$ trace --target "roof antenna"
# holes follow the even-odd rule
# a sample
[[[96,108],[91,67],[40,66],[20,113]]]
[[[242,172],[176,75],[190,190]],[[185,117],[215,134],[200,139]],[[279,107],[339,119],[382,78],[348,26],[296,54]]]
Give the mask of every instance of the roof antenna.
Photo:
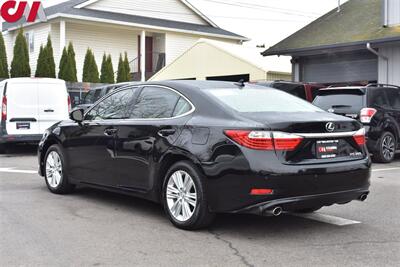
[[[341,2],[342,1],[338,0],[338,7],[337,12],[339,13],[341,10]]]
[[[244,79],[240,79],[239,81],[234,84],[236,85],[241,89],[245,87],[245,80]]]

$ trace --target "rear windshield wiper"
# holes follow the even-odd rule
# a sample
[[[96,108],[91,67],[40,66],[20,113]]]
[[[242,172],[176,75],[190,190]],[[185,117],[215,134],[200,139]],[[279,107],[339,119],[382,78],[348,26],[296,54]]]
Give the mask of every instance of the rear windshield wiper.
[[[335,109],[336,108],[350,108],[353,106],[349,105],[334,105],[332,106],[330,107]]]

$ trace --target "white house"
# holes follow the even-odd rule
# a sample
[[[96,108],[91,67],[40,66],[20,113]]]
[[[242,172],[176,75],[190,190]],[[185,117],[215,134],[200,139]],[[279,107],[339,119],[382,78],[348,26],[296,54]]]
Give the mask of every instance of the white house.
[[[119,54],[126,51],[131,62],[131,71],[135,80],[146,80],[165,65],[170,63],[194,44],[201,38],[205,38],[232,43],[241,43],[249,39],[220,28],[186,0],[71,0],[45,9],[47,21],[43,22],[37,21],[33,23],[3,23],[3,33],[6,44],[8,59],[11,63],[14,42],[18,29],[23,26],[29,45],[31,72],[35,73],[37,59],[41,43],[45,45],[48,34],[52,38],[55,60],[58,65],[63,49],[71,40],[75,48],[78,76],[81,81],[84,57],[88,47],[93,50],[99,68],[104,53],[111,54],[115,71],[118,63]]]

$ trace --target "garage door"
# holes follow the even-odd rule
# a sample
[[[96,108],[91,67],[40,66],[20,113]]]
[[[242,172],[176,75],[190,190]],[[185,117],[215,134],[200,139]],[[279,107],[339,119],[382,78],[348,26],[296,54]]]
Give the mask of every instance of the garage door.
[[[302,81],[310,82],[331,83],[335,83],[365,81],[378,81],[378,60],[376,56],[368,52],[354,52],[352,53],[329,54],[325,55],[306,57],[301,59],[302,73]]]

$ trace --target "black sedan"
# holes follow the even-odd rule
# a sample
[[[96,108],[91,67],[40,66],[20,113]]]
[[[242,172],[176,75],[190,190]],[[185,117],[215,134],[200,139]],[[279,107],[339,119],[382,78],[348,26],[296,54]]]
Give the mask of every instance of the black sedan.
[[[369,192],[370,160],[365,144],[364,130],[358,121],[326,112],[298,98],[279,90],[252,85],[223,82],[199,81],[167,81],[154,83],[132,84],[103,97],[85,113],[79,109],[71,112],[71,121],[60,122],[46,131],[40,143],[38,153],[40,174],[44,177],[49,190],[54,193],[61,194],[71,192],[78,184],[132,195],[162,203],[169,218],[175,226],[185,229],[196,229],[209,225],[217,213],[254,213],[262,215],[278,215],[282,212],[311,212],[328,205],[348,203],[353,200],[364,200]]]

